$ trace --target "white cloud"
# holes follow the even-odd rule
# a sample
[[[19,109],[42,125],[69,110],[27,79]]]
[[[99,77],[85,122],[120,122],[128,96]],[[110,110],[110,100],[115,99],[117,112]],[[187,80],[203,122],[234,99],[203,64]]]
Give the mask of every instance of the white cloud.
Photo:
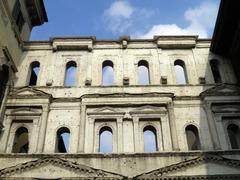
[[[106,28],[114,33],[122,33],[126,31],[131,25],[132,24],[131,19],[131,17],[134,11],[134,9],[128,2],[124,1],[116,1],[111,4],[109,8],[104,11],[103,19],[106,25]]]
[[[135,36],[139,38],[151,38],[155,35],[199,35],[199,37],[203,38],[207,38],[208,36],[208,32],[213,29],[218,9],[218,5],[211,2],[205,2],[200,5],[200,6],[190,9],[187,10],[184,14],[184,16],[185,20],[189,22],[188,26],[184,28],[182,28],[175,24],[163,24],[153,25],[152,27],[147,33],[143,34],[137,34],[136,32]]]
[[[145,34],[135,35],[139,38],[151,38],[155,35],[180,35],[178,34],[184,35],[188,34],[188,31],[185,29],[183,29],[179,27],[175,24],[169,24],[163,25],[165,24],[158,24],[160,25],[155,25]]]
[[[105,10],[105,13],[103,13],[107,16],[118,18],[130,18],[134,10],[132,6],[127,2],[125,1],[117,1],[113,3],[112,3],[109,9]]]
[[[156,12],[153,10],[149,10],[145,8],[133,7],[131,3],[129,1],[123,0],[119,0],[112,3],[109,8],[104,11],[102,18],[106,29],[111,31],[114,34],[128,33],[131,31],[132,33],[141,22],[142,24],[142,21],[146,21],[147,18],[151,18]]]

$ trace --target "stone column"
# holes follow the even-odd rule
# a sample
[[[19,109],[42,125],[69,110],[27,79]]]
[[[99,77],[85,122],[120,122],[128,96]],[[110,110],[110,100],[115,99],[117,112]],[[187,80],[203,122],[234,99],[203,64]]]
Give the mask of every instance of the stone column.
[[[12,120],[7,116],[5,116],[4,121],[5,121],[4,124],[4,128],[2,134],[1,140],[0,153],[6,153],[6,151],[8,143],[9,136],[11,127]]]
[[[227,143],[226,135],[227,135],[223,125],[222,118],[219,114],[218,116],[215,116],[216,127],[218,134],[219,140],[220,146],[221,144],[221,149],[226,150],[230,149],[229,148],[228,141]]]
[[[90,117],[88,117],[88,150],[87,148],[88,152],[86,153],[94,153],[92,152],[97,151],[98,147],[95,147],[95,150],[94,148],[94,144],[99,143],[94,141],[94,136],[95,132],[94,125],[95,119]]]
[[[9,85],[7,84],[5,91],[4,96],[0,105],[0,122],[2,125],[4,115],[5,107],[6,101],[7,103],[7,98],[9,91]],[[0,126],[0,131],[1,129],[1,124]]]
[[[176,121],[174,112],[173,105],[172,103],[168,103],[167,107],[168,111],[169,118],[170,130],[171,134],[172,146],[174,151],[178,151],[180,150],[179,148],[178,139],[176,127]]]
[[[133,117],[134,134],[134,151],[137,152],[141,152],[141,147],[139,146],[140,142],[139,133],[139,117]]]
[[[211,108],[211,103],[207,102],[208,103],[205,103],[204,109],[206,113],[207,117],[208,124],[210,132],[210,136],[212,137],[210,137],[212,141],[214,150],[219,150],[221,149],[220,144],[219,138],[217,132],[215,121],[213,117],[212,111]]]
[[[47,127],[47,124],[49,112],[49,105],[45,105],[43,106],[43,110],[42,114],[40,127],[39,132],[37,149],[37,153],[43,153],[45,140]]]
[[[38,126],[39,122],[39,118],[35,118],[34,120],[33,118],[33,124],[31,132],[31,136],[29,140],[30,143],[29,144],[30,148],[29,146],[29,153],[36,153],[37,151],[37,144],[38,146],[36,139],[38,138],[39,132],[39,128]]]
[[[123,124],[123,119],[122,117],[118,117],[117,120],[117,151],[118,153],[122,153],[123,151],[123,126],[122,128]]]
[[[80,115],[80,119],[79,134],[78,150],[79,153],[83,153],[84,151],[85,135],[86,119],[86,105],[81,105]]]
[[[162,132],[162,136],[163,136],[161,140],[162,140],[162,150],[165,151],[170,151],[174,150],[171,148],[173,147],[171,137],[171,132],[168,130],[170,129],[169,122],[167,115],[166,115],[162,117],[161,118]],[[158,145],[160,146],[160,144]],[[159,148],[160,151],[160,147]]]

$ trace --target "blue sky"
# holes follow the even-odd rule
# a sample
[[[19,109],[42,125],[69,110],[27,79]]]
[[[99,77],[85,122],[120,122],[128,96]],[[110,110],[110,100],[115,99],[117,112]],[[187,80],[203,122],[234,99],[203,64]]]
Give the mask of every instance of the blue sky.
[[[39,27],[34,28],[31,36],[31,40],[47,40],[51,37],[56,36],[95,36],[99,39],[116,39],[123,35],[129,35],[134,38],[151,38],[155,35],[198,35],[203,38],[207,37],[211,38],[219,5],[219,0],[114,0],[90,0],[86,1],[80,0],[45,0],[45,5],[48,16],[49,22]]]

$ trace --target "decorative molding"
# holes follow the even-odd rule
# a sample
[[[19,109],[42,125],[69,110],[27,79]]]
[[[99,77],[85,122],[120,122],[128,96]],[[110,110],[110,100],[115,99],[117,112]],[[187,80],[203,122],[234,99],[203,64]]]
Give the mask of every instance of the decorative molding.
[[[104,94],[86,94],[81,96],[82,100],[84,98],[91,98],[106,97],[110,97],[108,98],[115,97],[170,97],[170,98],[174,97],[174,94],[172,93],[164,93],[152,92],[150,93],[137,93],[139,94],[133,93],[120,93]]]

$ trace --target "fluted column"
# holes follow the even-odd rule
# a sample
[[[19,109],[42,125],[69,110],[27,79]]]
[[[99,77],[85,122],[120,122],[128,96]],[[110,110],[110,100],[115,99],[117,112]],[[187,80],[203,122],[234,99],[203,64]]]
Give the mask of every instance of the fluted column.
[[[44,105],[43,108],[42,116],[41,121],[39,133],[39,135],[37,149],[37,153],[42,153],[44,149],[45,138],[46,136],[47,124],[49,112],[49,105]]]
[[[137,152],[141,152],[141,150],[139,144],[140,143],[139,136],[139,117],[133,117],[133,121],[134,131],[134,151]]]
[[[118,136],[117,140],[118,138],[117,147],[117,152],[119,153],[123,152],[123,126],[122,128],[123,124],[123,119],[124,118],[120,117],[118,118],[117,119],[117,134],[118,132],[117,136],[118,134],[117,138]]]
[[[79,134],[78,150],[78,152],[83,153],[84,151],[85,135],[86,118],[86,105],[81,105],[80,118]]]
[[[98,151],[98,141],[97,143],[96,141],[94,145],[94,137],[95,138],[94,136],[95,132],[94,125],[95,119],[90,117],[88,117],[88,144],[87,153],[99,152]],[[95,147],[93,146],[95,145]]]
[[[211,108],[211,103],[205,103],[205,107],[204,107],[207,117],[207,119],[209,127],[211,137],[210,137],[212,141],[214,150],[218,150],[221,149],[220,145],[220,141],[218,136],[216,127],[215,120],[214,120]]]
[[[163,151],[172,151],[173,149],[171,134],[170,129],[169,123],[169,119],[166,114],[165,116],[161,117],[162,133],[162,147],[161,147]],[[160,146],[160,144],[158,145]],[[158,148],[160,149],[160,147]]]
[[[178,151],[180,150],[179,148],[178,139],[176,127],[176,121],[174,112],[173,105],[172,103],[168,103],[167,107],[168,111],[169,118],[170,130],[171,134],[172,146],[174,151]]]
[[[8,140],[10,132],[11,124],[12,124],[12,120],[7,116],[5,116],[4,121],[5,121],[4,124],[4,128],[2,134],[1,140],[0,153],[5,153],[7,148]]]

